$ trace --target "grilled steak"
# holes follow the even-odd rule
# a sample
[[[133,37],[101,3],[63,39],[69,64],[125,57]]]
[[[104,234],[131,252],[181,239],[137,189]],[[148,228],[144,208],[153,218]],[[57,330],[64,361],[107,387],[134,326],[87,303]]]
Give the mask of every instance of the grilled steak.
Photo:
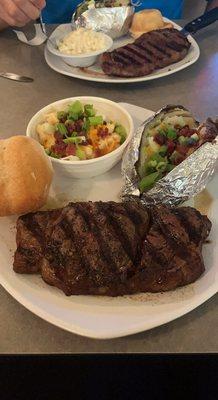
[[[186,55],[191,45],[187,38],[176,29],[167,29],[155,30],[141,35],[135,42],[116,49],[110,52],[105,52],[101,57],[101,65],[104,72],[109,75],[124,77],[134,77],[147,75],[153,72],[154,70],[166,67],[183,59]]]
[[[195,281],[204,271],[204,265],[201,253],[202,245],[209,233],[211,224],[207,217],[202,215],[196,210],[190,207],[172,208],[161,206],[148,210],[138,202],[117,203],[113,202],[86,202],[82,203],[71,203],[62,209],[52,211],[31,213],[19,218],[17,224],[17,248],[14,260],[14,270],[19,273],[41,273],[44,281],[63,290],[66,295],[79,294],[91,294],[115,296],[140,292],[156,292],[170,290]]]

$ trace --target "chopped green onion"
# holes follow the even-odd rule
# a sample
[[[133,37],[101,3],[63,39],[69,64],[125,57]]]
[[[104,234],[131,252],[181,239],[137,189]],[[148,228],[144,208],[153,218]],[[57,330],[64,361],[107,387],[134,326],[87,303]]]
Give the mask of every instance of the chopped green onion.
[[[157,161],[155,160],[150,160],[148,163],[148,167],[155,168],[157,165]]]
[[[182,145],[186,145],[188,141],[187,137],[183,136],[180,136],[178,139],[179,143]]]
[[[68,111],[69,115],[71,115],[70,119],[78,119],[81,115],[82,117],[83,111],[83,106],[81,102],[77,100],[78,101],[76,101],[68,106]],[[69,116],[68,117],[69,119]]]
[[[169,172],[173,170],[175,166],[175,165],[168,163],[166,166],[166,172]]]
[[[61,156],[55,153],[51,152],[50,155],[51,157],[59,159],[60,157],[61,159]]]
[[[168,128],[167,132],[167,136],[168,138],[173,140],[177,138],[177,134],[175,130],[171,128]]]
[[[103,117],[101,116],[92,116],[94,117],[89,117],[88,120],[91,126],[95,126],[103,124]]]
[[[74,144],[78,144],[82,142],[83,141],[82,137],[77,137],[73,136],[75,137],[69,137],[63,140],[65,142],[63,143],[69,144],[73,143]]]
[[[65,125],[66,124],[61,123],[57,123],[56,125],[56,129],[60,134],[65,135],[68,133],[67,129]]]
[[[90,123],[88,119],[85,119],[82,127],[82,130],[85,130],[87,132],[88,131],[90,127]]]
[[[139,184],[139,188],[141,192],[145,192],[144,191],[149,189],[152,188],[156,181],[162,177],[162,174],[159,172],[155,172],[149,175],[148,175],[141,180]]]
[[[90,104],[86,104],[84,107],[84,111],[85,113],[88,117],[92,117],[95,116],[96,113],[93,107],[94,106]]]
[[[125,139],[126,141],[127,132],[126,134],[126,129],[121,125],[117,124],[115,127],[115,132],[119,135],[121,139],[120,140],[120,144],[124,143]]]
[[[159,152],[155,153],[150,157],[150,160],[155,161],[158,163],[161,162],[165,162],[166,160],[166,158],[161,156],[159,153]]]
[[[57,111],[57,118],[60,120],[67,118],[67,112],[63,111],[59,111],[58,113]]]
[[[167,146],[166,145],[162,145],[159,150],[159,154],[162,156],[165,156],[167,152]]]
[[[85,151],[78,147],[76,150],[76,156],[81,160],[85,160],[86,159],[86,155]]]
[[[167,161],[163,162],[159,162],[156,168],[157,172],[158,171],[164,172],[166,170],[167,162]]]

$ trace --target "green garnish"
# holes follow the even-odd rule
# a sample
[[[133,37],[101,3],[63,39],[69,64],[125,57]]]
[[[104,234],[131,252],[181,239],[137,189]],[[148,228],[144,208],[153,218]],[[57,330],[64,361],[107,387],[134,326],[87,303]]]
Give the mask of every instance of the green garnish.
[[[67,118],[67,112],[63,111],[59,111],[58,113],[57,111],[57,118],[60,120]]]
[[[127,133],[126,134],[126,129],[121,125],[117,124],[115,127],[115,132],[119,135],[121,139],[120,140],[120,144],[123,144],[126,139]]]
[[[84,107],[84,111],[87,117],[91,117],[95,116],[95,113],[96,115],[94,108],[93,109],[93,105],[89,104],[86,104]]]
[[[103,124],[103,117],[101,116],[92,116],[94,117],[89,117],[88,120],[91,126],[95,126]]]
[[[162,156],[165,156],[167,152],[167,146],[166,145],[162,145],[159,150],[159,154]]]
[[[182,145],[187,145],[188,140],[187,137],[183,136],[180,136],[178,139],[179,143]]]
[[[167,162],[167,161],[163,162],[159,162],[156,168],[157,172],[158,171],[164,172],[166,170]]]
[[[85,130],[87,132],[88,131],[90,127],[90,123],[88,119],[85,119],[82,127],[82,130]]]
[[[60,157],[61,159],[61,155],[59,155],[55,153],[51,152],[50,155],[51,157],[59,159]]]
[[[141,193],[153,187],[157,180],[159,180],[162,176],[163,175],[159,172],[155,172],[148,175],[141,180],[139,184],[139,188],[141,192]]]
[[[78,147],[76,150],[76,156],[81,160],[85,160],[86,159],[86,155],[85,151]]]
[[[45,149],[45,152],[49,157],[51,153],[51,150],[49,149]]]
[[[82,137],[74,136],[73,137],[69,137],[63,140],[65,142],[63,143],[69,144],[73,144],[71,143],[75,144],[78,144],[82,142],[83,141]]]
[[[169,172],[173,170],[175,166],[175,165],[168,163],[166,166],[166,172]]]
[[[76,101],[68,106],[68,117],[69,119],[78,120],[83,114],[83,106],[81,102],[77,100],[78,101]]]
[[[57,123],[56,125],[56,129],[59,133],[63,135],[67,135],[68,132],[66,127],[65,124],[61,123]]]
[[[168,128],[167,132],[166,132],[168,139],[172,139],[173,140],[177,138],[177,134],[175,130],[171,128]]]

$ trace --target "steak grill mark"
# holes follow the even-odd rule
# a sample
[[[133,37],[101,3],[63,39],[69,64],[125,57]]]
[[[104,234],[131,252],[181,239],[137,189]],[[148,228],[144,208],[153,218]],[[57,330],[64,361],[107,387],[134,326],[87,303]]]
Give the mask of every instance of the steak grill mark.
[[[201,253],[202,245],[209,233],[211,226],[210,221],[196,210],[189,207],[183,207],[179,209],[172,209],[165,206],[154,207],[151,211],[144,208],[141,203],[136,202],[118,203],[110,202],[106,203],[94,202],[70,204],[57,212],[55,219],[50,212],[30,214],[19,218],[17,224],[17,235],[18,247],[15,254],[14,265],[14,271],[22,273],[40,272],[40,265],[42,277],[47,283],[63,290],[67,295],[76,294],[94,294],[115,296],[146,291],[155,292],[169,290],[195,281],[205,271]],[[41,229],[42,254],[40,255],[38,243],[35,238],[36,229],[31,230],[31,221],[39,218]],[[28,218],[28,232],[23,225]],[[43,224],[43,214],[46,218]]]
[[[103,54],[100,59],[103,71],[109,75],[130,77],[146,75],[159,68],[163,68],[171,64],[182,60],[186,55],[191,45],[187,38],[182,35],[177,29],[163,29],[161,30],[155,30],[142,35],[132,43]]]

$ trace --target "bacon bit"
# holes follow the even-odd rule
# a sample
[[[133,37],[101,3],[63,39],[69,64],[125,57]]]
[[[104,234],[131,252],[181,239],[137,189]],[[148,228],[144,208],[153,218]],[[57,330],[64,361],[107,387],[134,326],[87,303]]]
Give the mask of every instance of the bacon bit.
[[[185,146],[181,145],[177,145],[176,150],[177,151],[182,155],[186,156],[187,154],[188,148]]]
[[[76,146],[73,144],[68,144],[66,148],[66,156],[75,155],[76,153]]]
[[[185,155],[179,154],[178,154],[175,159],[174,161],[174,165],[178,165],[186,158]]]
[[[70,134],[74,132],[75,130],[75,125],[72,121],[72,123],[67,123],[66,126],[68,133],[70,133]]]
[[[102,155],[100,149],[98,148],[97,147],[94,151],[94,157],[96,157],[96,158],[101,156]]]
[[[173,152],[175,148],[175,143],[173,141],[169,140],[167,142],[167,151],[169,155],[170,153],[170,156]]]
[[[109,135],[109,131],[107,127],[103,126],[102,126],[98,128],[98,132],[97,133],[99,137],[104,138],[108,136]]]
[[[180,136],[189,137],[193,134],[197,132],[197,130],[196,129],[192,129],[188,127],[190,126],[184,126],[183,129],[182,127],[178,133]]]
[[[81,132],[82,130],[83,125],[83,121],[84,120],[80,119],[76,121],[75,122],[75,131],[77,132]]]
[[[66,155],[66,149],[67,145],[64,143],[58,143],[60,144],[55,144],[55,145],[51,147],[52,152],[53,152],[63,157]]]
[[[56,143],[64,142],[63,141],[62,135],[58,132],[55,132],[54,135]]]
[[[154,141],[160,145],[164,145],[166,141],[166,137],[165,136],[158,133],[154,136]]]

